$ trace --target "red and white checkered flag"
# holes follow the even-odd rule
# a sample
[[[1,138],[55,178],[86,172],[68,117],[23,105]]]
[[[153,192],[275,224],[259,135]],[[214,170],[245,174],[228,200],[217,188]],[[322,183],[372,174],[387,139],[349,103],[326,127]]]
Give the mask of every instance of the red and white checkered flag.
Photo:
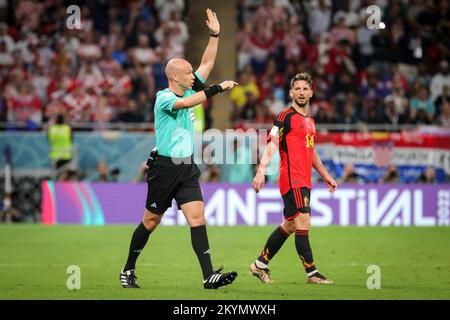
[[[374,158],[374,164],[378,167],[384,167],[388,166],[391,162],[393,157],[394,144],[393,141],[378,141],[373,144]]]

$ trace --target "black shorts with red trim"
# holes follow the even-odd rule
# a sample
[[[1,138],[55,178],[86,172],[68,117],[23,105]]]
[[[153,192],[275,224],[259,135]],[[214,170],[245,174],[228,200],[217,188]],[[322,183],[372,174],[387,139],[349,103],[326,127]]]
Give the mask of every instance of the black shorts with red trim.
[[[295,188],[291,189],[286,193],[282,196],[284,204],[284,208],[283,213],[285,220],[292,220],[300,214],[311,214],[310,201],[310,189],[305,187]]]

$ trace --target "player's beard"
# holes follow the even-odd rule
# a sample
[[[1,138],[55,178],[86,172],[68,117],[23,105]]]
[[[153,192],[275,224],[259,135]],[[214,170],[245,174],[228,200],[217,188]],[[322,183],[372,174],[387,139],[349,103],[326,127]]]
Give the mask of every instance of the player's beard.
[[[295,100],[297,106],[301,108],[302,109],[306,110],[306,106],[307,107],[309,103],[309,99],[305,98],[304,102],[305,101],[306,102],[302,103],[300,102],[300,98],[299,98]]]

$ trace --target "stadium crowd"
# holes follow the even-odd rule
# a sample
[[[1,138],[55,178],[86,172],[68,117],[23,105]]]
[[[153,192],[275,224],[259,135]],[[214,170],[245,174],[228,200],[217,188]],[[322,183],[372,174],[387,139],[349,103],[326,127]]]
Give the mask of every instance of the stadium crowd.
[[[312,73],[315,83],[311,111],[317,123],[354,124],[359,122],[371,124],[435,124],[450,128],[450,75],[449,71],[450,25],[450,7],[446,0],[409,1],[321,0],[238,0],[237,78],[241,85],[233,90],[230,97],[234,106],[230,120],[237,125],[241,123],[271,123],[274,116],[289,103],[289,79],[299,71]],[[65,113],[69,124],[121,122],[152,122],[153,103],[156,91],[167,86],[163,65],[172,57],[184,57],[186,41],[190,38],[186,22],[188,2],[181,0],[161,0],[139,1],[126,0],[104,1],[23,0],[14,3],[6,22],[0,24],[0,122],[7,123],[6,128],[38,128],[44,123],[52,123],[58,113]],[[81,6],[81,30],[66,28],[67,6],[74,3]],[[368,28],[372,22],[365,8],[374,4],[381,8],[385,29]]]
[[[30,129],[39,128],[42,123],[54,123],[57,113],[65,114],[70,125],[93,122],[98,124],[117,121],[124,122],[152,122],[153,102],[156,91],[167,86],[164,70],[165,63],[172,58],[184,56],[185,44],[189,37],[185,20],[187,7],[184,0],[125,1],[73,1],[51,0],[41,1],[13,1],[7,23],[0,23],[0,122],[7,123],[7,128],[24,127]],[[66,8],[74,3],[81,7],[81,29],[69,29],[66,25],[67,15]]]
[[[341,0],[337,1],[323,0],[302,1],[274,0],[240,0],[239,5],[237,46],[238,50],[237,62],[241,86],[234,89],[230,96],[235,107],[232,117],[234,121],[273,122],[273,114],[278,114],[290,100],[288,93],[290,80],[298,71],[312,74],[314,81],[314,95],[311,106],[311,112],[317,123],[354,124],[359,122],[370,124],[432,124],[450,127],[450,75],[449,71],[450,25],[450,13],[449,2],[444,0],[411,1],[393,0],[366,1],[362,0]],[[378,5],[384,26],[375,25],[367,10],[369,5]]]

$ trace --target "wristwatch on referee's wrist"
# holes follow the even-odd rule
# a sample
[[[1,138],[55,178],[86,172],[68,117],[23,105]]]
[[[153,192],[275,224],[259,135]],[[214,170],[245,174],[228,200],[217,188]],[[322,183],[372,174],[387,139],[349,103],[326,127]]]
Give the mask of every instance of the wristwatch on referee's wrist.
[[[210,32],[210,36],[213,37],[218,38],[220,33],[221,32],[215,33]]]

